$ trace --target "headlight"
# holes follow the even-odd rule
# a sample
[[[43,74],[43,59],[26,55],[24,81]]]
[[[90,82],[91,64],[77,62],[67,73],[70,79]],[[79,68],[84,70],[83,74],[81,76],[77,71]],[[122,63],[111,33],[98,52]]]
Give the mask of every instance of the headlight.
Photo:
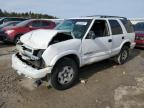
[[[41,57],[45,50],[43,49],[39,50],[35,50],[33,54],[34,55],[41,58]]]
[[[8,30],[4,33],[9,34],[10,34],[14,32],[14,30]]]

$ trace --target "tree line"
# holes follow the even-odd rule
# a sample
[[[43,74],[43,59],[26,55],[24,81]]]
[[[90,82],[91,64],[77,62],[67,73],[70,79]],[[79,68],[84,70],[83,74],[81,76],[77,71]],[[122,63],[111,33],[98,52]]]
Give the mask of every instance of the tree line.
[[[4,10],[4,12],[1,8],[0,11],[0,17],[17,17],[30,18],[37,19],[41,18],[50,19],[54,19],[57,17],[45,14],[35,13],[34,13],[30,11],[31,12],[24,12],[20,13],[14,12],[9,12]]]

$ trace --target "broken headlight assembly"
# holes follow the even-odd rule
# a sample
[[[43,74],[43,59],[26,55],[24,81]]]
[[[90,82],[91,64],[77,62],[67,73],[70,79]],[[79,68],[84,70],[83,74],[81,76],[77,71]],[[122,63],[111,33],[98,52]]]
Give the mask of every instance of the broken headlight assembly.
[[[38,57],[41,58],[43,53],[44,53],[45,49],[42,49],[38,50],[34,50],[33,55]]]

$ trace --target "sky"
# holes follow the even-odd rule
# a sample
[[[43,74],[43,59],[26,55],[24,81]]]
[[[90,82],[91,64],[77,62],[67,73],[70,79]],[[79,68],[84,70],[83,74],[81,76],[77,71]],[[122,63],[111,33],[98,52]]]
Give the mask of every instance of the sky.
[[[82,16],[101,15],[107,15],[120,16],[124,16],[130,18],[139,18],[144,17],[144,0],[0,0],[0,9],[5,10],[11,12],[27,12],[31,11],[33,12],[46,14],[55,16],[59,18],[66,18]]]

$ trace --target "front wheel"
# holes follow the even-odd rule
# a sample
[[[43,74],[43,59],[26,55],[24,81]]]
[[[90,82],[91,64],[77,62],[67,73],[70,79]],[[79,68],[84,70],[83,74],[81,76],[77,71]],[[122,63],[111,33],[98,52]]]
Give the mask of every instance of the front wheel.
[[[58,90],[64,90],[69,88],[73,86],[78,80],[78,67],[76,63],[73,59],[68,58],[64,58],[62,59],[57,63],[52,72],[51,79],[51,83],[54,88]]]
[[[129,56],[129,47],[128,46],[124,46],[121,50],[120,52],[115,58],[116,63],[120,64],[124,64],[127,60]]]

